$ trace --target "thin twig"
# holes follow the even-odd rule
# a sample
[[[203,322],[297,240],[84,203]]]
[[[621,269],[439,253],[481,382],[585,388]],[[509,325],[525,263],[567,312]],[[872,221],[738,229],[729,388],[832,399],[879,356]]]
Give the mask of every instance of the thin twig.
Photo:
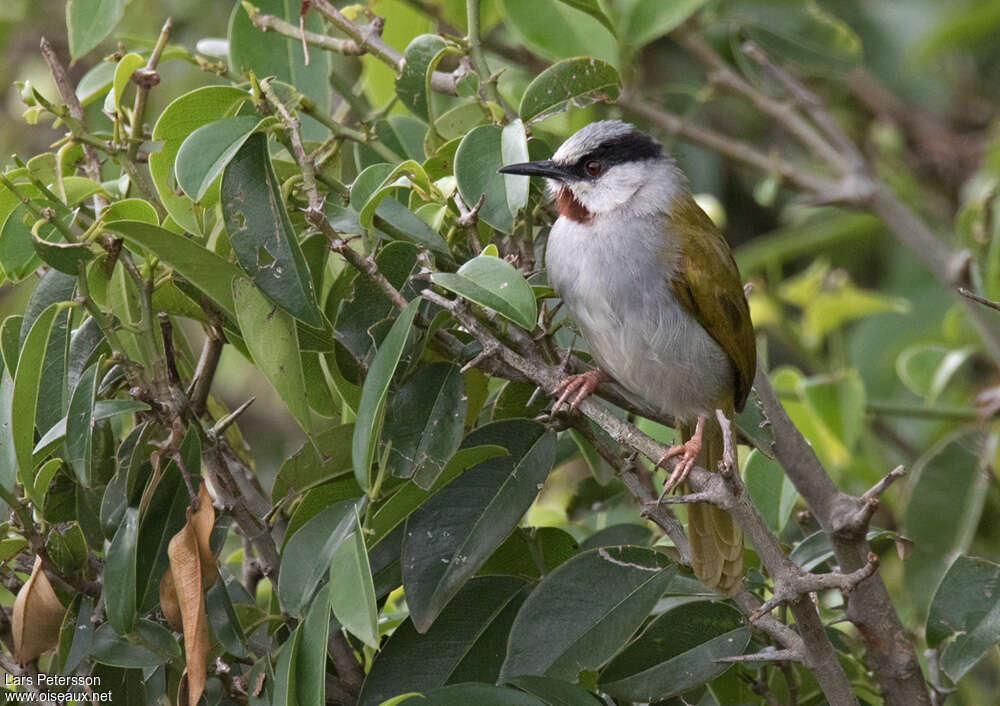
[[[964,287],[958,287],[957,290],[960,295],[980,304],[998,311],[1000,311],[1000,302],[990,300],[976,294]]]
[[[264,32],[271,30],[283,35],[294,38],[321,49],[345,55],[362,55],[367,53],[367,49],[358,45],[355,41],[336,38],[330,36],[309,31],[305,31],[279,17],[262,13],[260,8],[248,2],[243,2],[242,5],[254,25]]]

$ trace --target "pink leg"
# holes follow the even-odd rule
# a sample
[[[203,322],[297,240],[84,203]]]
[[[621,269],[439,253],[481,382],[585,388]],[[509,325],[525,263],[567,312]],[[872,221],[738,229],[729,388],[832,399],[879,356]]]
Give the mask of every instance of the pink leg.
[[[556,414],[563,405],[567,405],[568,410],[575,411],[581,402],[593,393],[600,382],[611,380],[610,375],[599,369],[594,369],[581,374],[570,375],[563,379],[556,387],[553,393],[560,395],[552,407],[552,412]]]
[[[699,415],[694,435],[684,443],[672,446],[657,463],[654,471],[659,468],[670,458],[677,455],[682,455],[681,459],[675,463],[673,470],[665,482],[660,497],[658,501],[684,481],[693,466],[702,447],[703,432],[706,419],[706,415]]]

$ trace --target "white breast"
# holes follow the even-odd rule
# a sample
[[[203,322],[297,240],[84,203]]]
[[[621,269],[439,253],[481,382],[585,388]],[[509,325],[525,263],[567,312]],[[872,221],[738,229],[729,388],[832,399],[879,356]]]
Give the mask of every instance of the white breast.
[[[561,297],[599,365],[639,399],[671,416],[693,422],[699,414],[712,412],[721,391],[732,384],[733,367],[724,351],[677,301],[669,284],[676,255],[669,252],[671,242],[665,231],[666,221],[662,217],[617,219],[610,213],[586,225],[560,217],[550,232],[545,259],[550,283]]]

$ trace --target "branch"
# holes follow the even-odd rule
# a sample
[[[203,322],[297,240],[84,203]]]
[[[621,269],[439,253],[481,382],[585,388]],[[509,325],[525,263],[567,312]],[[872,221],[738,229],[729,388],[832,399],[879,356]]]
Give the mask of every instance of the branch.
[[[958,287],[957,291],[962,296],[970,300],[992,309],[1000,311],[1000,302],[993,301],[976,294],[964,287]]]
[[[265,32],[272,30],[280,34],[297,39],[318,48],[346,55],[364,55],[368,50],[352,40],[340,39],[309,31],[303,30],[279,17],[267,14],[263,14],[260,8],[244,0],[242,4],[253,24]]]
[[[362,49],[397,71],[401,70],[403,57],[401,53],[386,43],[380,36],[384,20],[378,18],[365,28],[360,27],[345,16],[328,0],[312,0],[311,5],[319,11]],[[460,68],[456,73],[432,72],[431,87],[439,92],[451,95],[455,94],[457,81],[464,75],[464,70]]]
[[[773,450],[776,458],[830,540],[841,572],[854,572],[868,564],[869,549],[865,529],[858,527],[857,518],[871,517],[870,500],[880,490],[878,485],[863,499],[843,493],[835,486],[807,441],[793,424],[780,402],[764,370],[758,367],[754,385],[774,434]],[[902,706],[929,705],[930,701],[917,656],[908,635],[897,614],[881,576],[876,572],[867,580],[857,585],[847,598],[847,618],[856,625],[864,640],[872,669],[888,704]],[[891,481],[886,479],[882,483],[886,488]],[[889,476],[898,475],[895,470]]]

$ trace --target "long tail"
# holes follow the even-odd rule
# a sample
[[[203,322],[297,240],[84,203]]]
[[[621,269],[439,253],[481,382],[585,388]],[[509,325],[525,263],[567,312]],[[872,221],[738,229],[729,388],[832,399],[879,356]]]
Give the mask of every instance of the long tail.
[[[687,505],[691,548],[692,566],[699,579],[709,587],[728,595],[734,595],[741,587],[744,570],[743,563],[743,533],[727,512],[709,503],[692,503]],[[697,460],[697,465],[715,472],[723,454],[722,430],[714,415],[709,415],[703,430],[702,450]],[[694,430],[682,425],[679,431],[683,439],[689,439]]]

